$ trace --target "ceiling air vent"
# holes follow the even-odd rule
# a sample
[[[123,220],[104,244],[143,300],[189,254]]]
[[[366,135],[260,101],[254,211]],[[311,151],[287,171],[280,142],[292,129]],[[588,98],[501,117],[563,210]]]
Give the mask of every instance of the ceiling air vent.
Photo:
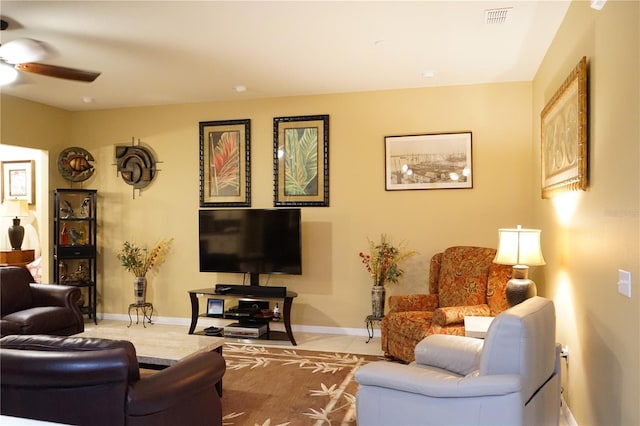
[[[485,25],[504,24],[510,20],[512,8],[498,8],[494,9],[489,9],[485,10]]]

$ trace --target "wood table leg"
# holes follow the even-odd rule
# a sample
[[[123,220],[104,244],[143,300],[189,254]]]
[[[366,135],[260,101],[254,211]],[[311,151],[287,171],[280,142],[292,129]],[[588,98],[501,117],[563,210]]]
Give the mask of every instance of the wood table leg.
[[[286,333],[292,345],[297,346],[297,344],[293,335],[290,320],[290,314],[293,298],[293,297],[286,296],[284,300],[283,315],[283,319],[285,327]]]
[[[189,292],[189,293],[191,304],[192,313],[191,322],[188,334],[193,334],[195,330],[198,319],[199,307],[199,301],[197,295],[197,293]]]

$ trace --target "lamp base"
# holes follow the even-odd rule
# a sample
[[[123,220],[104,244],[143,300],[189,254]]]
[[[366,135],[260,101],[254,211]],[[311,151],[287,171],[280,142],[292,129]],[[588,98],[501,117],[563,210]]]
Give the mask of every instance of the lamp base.
[[[512,307],[522,302],[527,299],[537,295],[537,289],[535,283],[531,280],[526,278],[522,279],[515,278],[508,281],[505,292],[509,307]]]
[[[13,220],[13,225],[8,228],[8,234],[12,250],[21,250],[21,246],[23,242],[25,230],[23,226],[20,225],[20,219],[16,217]]]

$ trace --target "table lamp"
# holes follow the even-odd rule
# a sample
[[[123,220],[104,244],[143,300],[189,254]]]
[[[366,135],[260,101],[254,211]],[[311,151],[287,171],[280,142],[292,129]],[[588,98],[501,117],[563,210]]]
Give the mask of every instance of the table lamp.
[[[14,217],[13,221],[13,225],[8,228],[8,234],[12,249],[13,250],[21,250],[22,243],[24,238],[25,231],[24,227],[20,225],[20,216],[24,217],[28,216],[27,200],[10,199],[5,201],[5,216],[9,216]]]
[[[506,292],[507,303],[512,307],[533,296],[537,295],[537,289],[535,284],[532,280],[528,279],[528,274],[529,266],[536,266],[545,264],[540,245],[540,238],[541,230],[533,229],[523,229],[519,224],[516,229],[499,229],[499,244],[497,253],[494,259],[494,263],[509,265],[513,265],[513,270],[512,279],[507,283]]]

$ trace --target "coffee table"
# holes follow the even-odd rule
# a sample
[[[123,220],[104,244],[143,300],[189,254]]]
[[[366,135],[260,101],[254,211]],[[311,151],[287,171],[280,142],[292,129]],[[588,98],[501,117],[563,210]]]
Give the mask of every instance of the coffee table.
[[[202,352],[215,351],[221,354],[225,338],[196,335],[191,335],[169,330],[157,324],[144,328],[135,326],[130,328],[123,324],[119,325],[110,325],[103,322],[99,325],[86,327],[84,332],[73,336],[80,337],[102,338],[116,340],[128,340],[134,345],[140,367],[158,370],[166,368],[197,354]],[[222,396],[222,381],[215,385]]]

